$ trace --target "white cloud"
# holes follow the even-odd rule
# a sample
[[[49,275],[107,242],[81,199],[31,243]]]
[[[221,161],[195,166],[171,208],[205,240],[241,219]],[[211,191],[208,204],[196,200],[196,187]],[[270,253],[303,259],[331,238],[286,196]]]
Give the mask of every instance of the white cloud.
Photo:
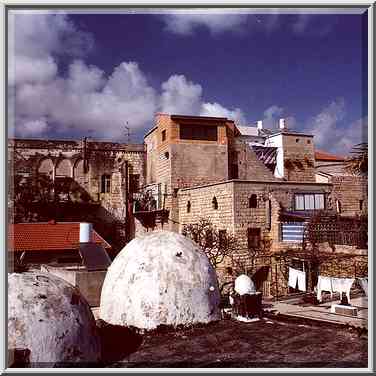
[[[238,125],[245,125],[246,122],[245,117],[241,109],[237,108],[233,110],[230,110],[215,102],[216,103],[204,103],[202,104],[202,108],[200,114],[201,116],[224,117],[234,120]]]
[[[186,79],[185,75],[174,75],[162,84],[162,92],[160,102],[162,112],[174,114],[196,114],[199,112],[201,104],[202,88],[200,84],[196,84]]]
[[[219,34],[225,32],[236,32],[240,31],[246,22],[248,15],[242,14],[204,13],[202,14],[188,13],[169,14],[163,15],[162,18],[165,23],[167,30],[173,33],[183,35],[191,35],[198,28],[204,28],[213,34]]]
[[[245,119],[240,109],[230,110],[217,103],[204,103],[202,98],[203,90],[200,84],[192,82],[183,75],[172,75],[156,90],[148,82],[144,73],[136,62],[123,62],[113,69],[112,73],[108,76],[100,69],[77,58],[75,47],[87,43],[81,50],[86,51],[91,48],[92,41],[77,29],[65,14],[54,15],[49,13],[34,14],[12,18],[16,32],[12,32],[13,38],[11,45],[15,70],[10,72],[9,103],[9,120],[11,127],[9,133],[23,136],[44,137],[47,133],[67,137],[86,135],[94,138],[113,139],[121,140],[124,136],[124,126],[127,121],[134,134],[141,134],[152,125],[154,114],[158,110],[169,113],[218,116],[224,116],[236,119]],[[69,54],[65,58],[65,62],[71,60],[67,67],[66,74],[62,77],[59,67],[61,54]]]
[[[22,135],[25,136],[31,136],[35,134],[39,134],[45,132],[47,129],[47,123],[46,119],[42,118],[43,119],[31,120],[25,121],[22,125]]]
[[[323,148],[329,151],[327,147],[332,147],[335,141],[336,143],[338,122],[344,119],[345,113],[345,102],[343,98],[338,98],[330,103],[329,105],[323,108],[321,112],[308,121],[307,127],[309,132],[314,135],[315,146]]]
[[[264,128],[270,128],[272,129],[277,127],[278,125],[279,119],[285,110],[283,108],[276,105],[273,105],[269,107],[264,111],[264,118],[262,119]]]

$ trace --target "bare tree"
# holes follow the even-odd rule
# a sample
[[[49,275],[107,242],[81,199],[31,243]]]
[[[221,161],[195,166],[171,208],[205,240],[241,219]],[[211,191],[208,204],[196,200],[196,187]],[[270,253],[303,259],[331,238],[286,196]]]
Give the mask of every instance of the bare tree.
[[[227,256],[231,260],[235,251],[238,249],[238,243],[236,238],[225,230],[218,230],[209,219],[204,218],[200,218],[197,223],[184,225],[182,232],[182,234],[190,238],[200,246],[207,256],[210,262],[216,270],[220,264],[221,265]]]

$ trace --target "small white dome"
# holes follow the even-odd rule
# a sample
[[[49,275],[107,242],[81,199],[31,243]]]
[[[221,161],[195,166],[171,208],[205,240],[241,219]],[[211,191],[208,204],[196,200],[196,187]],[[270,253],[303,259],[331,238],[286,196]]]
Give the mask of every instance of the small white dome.
[[[89,306],[80,294],[78,290],[62,279],[48,273],[40,272],[8,273],[8,349],[18,348],[30,350],[30,362],[38,366],[38,362],[50,366],[67,363],[94,363],[100,361],[100,341],[97,331],[95,321]]]
[[[256,293],[256,289],[254,284],[250,277],[246,275],[242,274],[235,279],[235,286],[234,288],[236,292],[240,295],[249,294],[254,294]]]
[[[152,329],[162,325],[188,325],[196,323],[205,323],[220,319],[219,303],[220,299],[216,274],[204,252],[193,242],[184,236],[177,233],[166,231],[154,231],[142,237],[133,239],[116,257],[109,268],[102,288],[100,312],[100,317],[106,322],[116,325],[132,326],[145,329]]]

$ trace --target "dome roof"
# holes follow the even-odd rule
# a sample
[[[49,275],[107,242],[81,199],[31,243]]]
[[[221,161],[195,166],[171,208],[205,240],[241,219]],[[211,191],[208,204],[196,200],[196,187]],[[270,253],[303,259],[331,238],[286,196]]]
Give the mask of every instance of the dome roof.
[[[250,294],[254,294],[256,293],[256,289],[254,284],[250,277],[246,275],[242,274],[235,279],[235,285],[234,289],[239,295]]]
[[[184,236],[177,233],[166,231],[154,231],[142,237],[133,239],[116,257],[109,268],[102,288],[100,312],[101,318],[109,323],[147,329],[152,329],[162,325],[188,325],[196,323],[205,323],[220,319],[219,303],[220,299],[216,274],[207,257],[201,249],[193,242]]]
[[[8,273],[8,349],[28,349],[30,353],[30,363],[51,366],[69,363],[94,363],[100,360],[100,341],[97,331],[95,321],[89,306],[76,289],[65,281],[48,273],[40,272]]]

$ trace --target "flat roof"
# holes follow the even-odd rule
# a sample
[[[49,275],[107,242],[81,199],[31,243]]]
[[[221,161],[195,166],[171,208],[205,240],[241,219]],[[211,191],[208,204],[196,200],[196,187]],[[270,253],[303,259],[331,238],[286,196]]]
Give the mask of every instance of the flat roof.
[[[261,181],[257,180],[250,180],[230,179],[232,180],[227,180],[225,181],[207,184],[193,187],[185,188],[181,188],[180,191],[186,191],[190,190],[203,188],[218,185],[231,183],[254,184],[262,184],[285,185],[289,185],[310,186],[323,186],[327,187],[332,186],[332,183],[328,183],[306,182],[296,182],[288,181],[280,180],[282,181],[269,180],[271,181],[265,180]]]

